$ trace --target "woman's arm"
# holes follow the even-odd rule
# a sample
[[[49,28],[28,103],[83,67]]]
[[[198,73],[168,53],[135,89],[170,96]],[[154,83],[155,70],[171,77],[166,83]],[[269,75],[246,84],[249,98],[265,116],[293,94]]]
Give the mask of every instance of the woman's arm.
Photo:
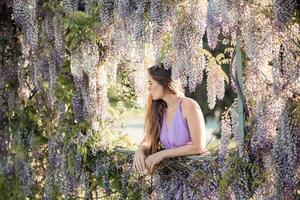
[[[138,150],[140,150],[144,152],[145,154],[146,152],[149,148],[150,147],[149,144],[146,139],[146,135],[145,135],[142,141],[138,146]]]
[[[145,135],[141,143],[139,144],[134,156],[133,161],[133,169],[141,174],[145,171],[146,167],[145,162],[146,154],[149,147],[149,145],[146,139],[146,135]]]

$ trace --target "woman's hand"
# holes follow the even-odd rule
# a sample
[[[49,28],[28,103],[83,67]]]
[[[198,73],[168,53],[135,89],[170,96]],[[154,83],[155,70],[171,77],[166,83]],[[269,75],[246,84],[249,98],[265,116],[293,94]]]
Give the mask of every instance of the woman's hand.
[[[138,149],[135,153],[133,160],[133,169],[141,174],[144,172],[146,168],[145,163],[145,156],[146,158],[144,151],[142,149]]]
[[[145,160],[146,167],[150,170],[148,171],[152,171],[155,165],[159,163],[160,161],[164,159],[163,153],[164,152],[160,151],[158,152],[157,152],[147,157],[146,162]]]

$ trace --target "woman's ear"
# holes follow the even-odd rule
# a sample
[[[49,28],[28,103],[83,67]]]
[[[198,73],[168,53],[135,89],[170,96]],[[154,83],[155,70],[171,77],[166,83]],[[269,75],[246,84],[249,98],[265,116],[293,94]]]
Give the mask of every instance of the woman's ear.
[[[176,84],[172,81],[170,81],[169,84],[168,89],[169,87],[170,92],[177,90],[176,89]]]

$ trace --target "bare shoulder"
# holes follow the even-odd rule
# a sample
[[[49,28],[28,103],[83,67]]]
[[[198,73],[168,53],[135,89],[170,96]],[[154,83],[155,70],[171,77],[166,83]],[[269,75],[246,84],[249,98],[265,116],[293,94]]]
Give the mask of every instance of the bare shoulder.
[[[182,111],[182,112],[185,118],[187,118],[188,115],[193,113],[198,109],[200,109],[201,111],[199,104],[195,100],[188,97],[183,97],[182,100],[182,105],[181,103]]]

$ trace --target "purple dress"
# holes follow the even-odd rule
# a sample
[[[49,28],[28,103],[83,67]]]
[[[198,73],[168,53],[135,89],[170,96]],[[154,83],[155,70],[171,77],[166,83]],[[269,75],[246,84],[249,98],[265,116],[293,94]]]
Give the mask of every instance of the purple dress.
[[[186,144],[191,142],[191,139],[189,130],[187,122],[184,117],[182,113],[181,105],[182,97],[180,97],[179,102],[177,108],[175,112],[175,116],[173,118],[171,122],[170,127],[168,127],[166,120],[166,110],[164,111],[163,116],[162,126],[160,134],[160,140],[163,145],[166,149],[178,147]]]
[[[186,144],[191,143],[191,138],[190,133],[187,122],[184,117],[182,113],[181,105],[182,97],[180,97],[178,105],[174,116],[171,122],[170,127],[167,126],[166,117],[166,109],[163,114],[162,127],[160,134],[160,141],[164,147],[165,148],[167,149],[174,148],[185,145]],[[182,185],[180,185],[175,195],[175,198],[178,199],[181,191],[182,189]]]

